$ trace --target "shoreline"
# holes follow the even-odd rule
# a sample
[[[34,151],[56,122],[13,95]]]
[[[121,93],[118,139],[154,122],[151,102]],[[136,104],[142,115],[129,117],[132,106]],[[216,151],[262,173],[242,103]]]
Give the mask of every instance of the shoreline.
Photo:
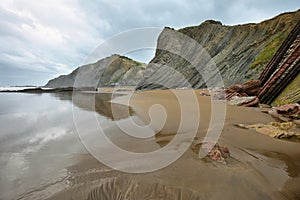
[[[237,128],[234,124],[239,123],[251,124],[262,123],[266,124],[275,120],[271,115],[261,112],[260,108],[240,107],[226,104],[227,112],[223,129],[218,141],[219,146],[227,147],[230,153],[230,157],[226,159],[226,163],[217,162],[208,158],[200,159],[198,150],[200,143],[207,131],[211,115],[210,97],[202,96],[198,90],[194,90],[196,95],[200,112],[200,122],[195,140],[179,159],[167,166],[159,170],[147,173],[137,174],[126,173],[111,169],[97,160],[88,152],[83,147],[76,132],[67,132],[66,136],[54,138],[50,143],[42,139],[46,144],[36,152],[28,154],[12,153],[3,153],[2,163],[11,173],[15,173],[10,165],[6,165],[6,159],[23,159],[34,165],[28,165],[28,170],[49,170],[47,160],[51,159],[51,166],[55,167],[63,173],[62,177],[54,178],[46,173],[42,176],[46,181],[42,183],[37,181],[33,191],[27,194],[28,189],[16,189],[16,194],[25,197],[35,197],[40,194],[52,194],[48,199],[69,199],[75,197],[79,199],[100,199],[107,195],[112,199],[119,195],[131,194],[131,199],[143,199],[150,196],[154,199],[161,197],[165,199],[235,199],[296,199],[300,197],[299,191],[300,179],[300,143],[277,139],[259,133],[254,130]],[[77,92],[77,101],[73,101],[71,93],[55,93],[43,96],[26,97],[25,107],[35,99],[43,100],[38,110],[42,108],[49,114],[53,116],[52,121],[47,121],[46,125],[50,126],[51,130],[56,123],[73,124],[73,120],[65,117],[72,115],[72,110],[65,116],[55,112],[48,113],[48,109],[44,105],[45,98],[56,97],[49,102],[55,103],[55,107],[62,104],[62,110],[66,110],[65,106],[75,106],[79,116],[83,117],[80,121],[84,132],[98,131],[98,124],[93,128],[89,122],[96,117],[104,123],[107,134],[113,143],[125,150],[137,153],[141,152],[145,153],[162,148],[171,141],[178,129],[181,119],[179,102],[170,90],[156,90],[154,91],[141,91],[135,92],[129,101],[132,112],[127,114],[128,106],[114,103],[126,100],[126,95],[119,96],[111,102],[111,94]],[[149,111],[152,106],[158,104],[163,106],[168,117],[163,127],[159,131],[159,124],[152,123],[152,127],[156,132],[155,136],[148,139],[133,139],[114,124],[120,120],[127,126],[130,119],[139,119],[146,124],[150,123]],[[190,115],[185,122],[185,126],[181,131],[189,130],[189,123],[195,122],[196,110],[193,104],[189,104],[189,96],[185,95],[189,90],[177,90],[184,97],[183,102]],[[162,114],[154,109],[151,114],[155,122],[160,122]],[[24,173],[24,177],[19,177],[21,182],[37,180],[29,174]],[[17,141],[24,138],[17,138],[27,134],[22,134],[12,140],[14,149],[22,148]],[[54,191],[49,187],[45,187],[45,183],[61,188]],[[111,105],[115,106],[118,116],[113,116]],[[104,152],[111,153],[111,149],[102,146]],[[35,147],[32,142],[27,145],[31,149]],[[142,163],[147,163],[147,159],[140,159]],[[96,106],[90,104],[96,99]],[[174,153],[176,148],[170,150],[170,153]],[[121,164],[127,165],[121,162],[125,158],[120,158]],[[53,154],[53,152],[64,152],[64,153]],[[164,159],[163,155],[157,159]],[[39,124],[34,123],[33,126],[38,126]],[[25,193],[17,193],[25,190]],[[45,132],[47,137],[49,132]]]

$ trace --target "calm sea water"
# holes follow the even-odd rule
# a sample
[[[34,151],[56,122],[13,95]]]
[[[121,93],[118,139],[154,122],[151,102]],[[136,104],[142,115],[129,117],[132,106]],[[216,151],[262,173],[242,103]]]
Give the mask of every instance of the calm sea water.
[[[130,136],[127,136],[117,127],[116,122],[122,122],[124,125],[129,120],[135,119],[141,123],[135,115],[133,111],[127,106],[116,104],[112,107],[110,102],[111,98],[111,94],[107,93],[94,94],[90,93],[80,93],[76,94],[76,98],[72,102],[72,93],[31,94],[23,93],[0,93],[0,164],[1,168],[0,173],[0,199],[46,199],[50,198],[59,199],[72,199],[74,194],[77,199],[86,199],[91,189],[97,185],[102,185],[104,180],[111,176],[116,178],[116,172],[99,162],[86,150],[86,146],[82,143],[81,138],[86,134],[97,134],[100,130],[105,130],[110,140],[122,148],[129,149],[134,146],[136,150],[144,151],[146,142],[148,148],[159,148],[158,144],[153,141],[153,145],[149,145],[149,141],[135,143]],[[103,138],[95,140],[91,137],[93,144],[102,148],[102,152],[109,156],[111,152],[106,143],[102,143]],[[63,195],[56,198],[55,195]],[[108,175],[112,173],[115,175]]]
[[[76,128],[73,115],[76,111],[81,117],[77,119],[77,123],[85,123],[92,117],[97,117],[108,126],[112,125],[114,120],[110,108],[110,94],[98,94],[97,100],[96,113],[92,105],[90,105],[91,99],[95,99],[94,95],[82,94],[79,102],[72,104],[72,93],[50,94],[0,93],[0,125],[1,129],[0,134],[0,199],[45,199],[70,187],[74,183],[72,178],[81,176],[85,170],[102,169],[106,167],[98,163],[86,150],[79,138]],[[84,166],[79,173],[75,166]],[[79,164],[85,159],[86,165]],[[129,115],[123,115],[122,118],[127,118]],[[88,130],[94,130],[91,125]],[[128,107],[121,106],[121,110]]]

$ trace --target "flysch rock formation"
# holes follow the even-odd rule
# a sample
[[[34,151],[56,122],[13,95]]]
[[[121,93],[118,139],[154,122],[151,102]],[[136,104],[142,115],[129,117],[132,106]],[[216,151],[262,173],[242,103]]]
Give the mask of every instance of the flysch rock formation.
[[[79,67],[69,74],[67,75],[62,75],[49,81],[44,87],[51,88],[62,88],[73,87],[77,88],[86,87],[90,87],[95,88],[100,87],[120,85],[129,86],[134,86],[143,78],[143,74],[146,64],[138,62],[124,56],[114,54],[114,55],[105,58],[100,60],[95,63],[84,65]]]
[[[263,86],[261,91],[259,95],[259,98],[262,103],[278,105],[289,103],[295,103],[300,102],[300,80],[299,82],[300,74],[299,76],[300,68],[300,19],[297,24],[286,39],[282,44],[279,49],[264,70],[260,76],[260,80]]]
[[[177,30],[169,28],[165,28],[159,36],[155,56],[148,65],[144,73],[144,79],[137,85],[136,89],[142,90],[164,88],[167,86],[171,88],[182,88],[187,87],[200,88],[207,87],[201,75],[206,73],[199,73],[191,63],[179,55],[176,55],[159,47],[171,47],[182,52],[190,51],[192,55],[200,57],[204,55],[194,50],[186,44],[177,40],[172,37],[174,32],[181,33],[191,38],[201,44],[214,61],[223,79],[225,86],[240,83],[259,78],[260,74],[276,52],[282,43],[300,19],[300,10],[295,12],[285,13],[273,18],[257,24],[252,23],[248,24],[232,26],[227,26],[215,21],[211,20],[206,21],[198,26],[189,27]],[[185,80],[178,78],[178,73],[184,76]],[[197,66],[201,69],[201,63]]]

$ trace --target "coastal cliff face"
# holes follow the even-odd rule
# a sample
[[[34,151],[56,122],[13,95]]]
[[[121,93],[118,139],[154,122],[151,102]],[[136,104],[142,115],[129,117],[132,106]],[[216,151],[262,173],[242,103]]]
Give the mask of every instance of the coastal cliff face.
[[[290,33],[286,40],[282,44],[279,49],[261,74],[260,79],[263,85],[262,89],[259,95],[261,102],[269,104],[271,103],[276,106],[288,103],[296,103],[300,102],[300,38],[300,20],[295,27]]]
[[[84,87],[91,87],[95,88],[100,87],[116,85],[135,86],[143,77],[143,72],[146,66],[146,64],[138,62],[126,57],[118,55],[112,55],[112,56],[102,59],[94,63],[81,66],[76,69],[68,75],[62,75],[58,77],[48,81],[45,87],[50,88],[54,88],[77,87],[77,88]]]
[[[186,48],[185,44],[176,43],[174,37],[171,37],[171,32],[176,32],[183,33],[201,44],[211,57],[219,70],[224,82],[225,86],[237,83],[242,83],[254,79],[258,79],[260,74],[271,59],[282,43],[300,19],[300,9],[297,12],[285,13],[266,21],[256,24],[250,24],[231,26],[223,25],[219,22],[208,20],[198,26],[189,27],[177,30],[165,28],[158,38],[157,50],[155,56],[148,65],[144,73],[144,79],[137,85],[136,89],[148,89],[165,88],[160,85],[167,85],[171,88],[178,88],[190,86],[194,88],[201,88],[206,86],[199,72],[186,60],[179,56],[158,48],[169,45],[181,49]],[[174,70],[183,75],[189,84],[181,79],[177,79],[174,74]],[[162,69],[162,66],[167,66],[175,70]],[[197,52],[193,52],[197,57]]]

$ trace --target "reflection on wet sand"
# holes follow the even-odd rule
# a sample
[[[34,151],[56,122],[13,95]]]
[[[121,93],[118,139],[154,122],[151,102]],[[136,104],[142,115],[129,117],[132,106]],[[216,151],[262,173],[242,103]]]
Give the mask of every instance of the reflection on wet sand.
[[[111,103],[112,96],[115,97],[123,96],[125,94],[97,93],[92,93],[80,92],[76,93],[62,93],[50,94],[61,100],[69,100],[75,107],[81,109],[73,111],[74,117],[80,121],[82,117],[82,110],[89,112],[85,114],[88,120],[83,123],[77,123],[77,131],[81,133],[82,132],[88,133],[88,139],[98,147],[98,141],[104,140],[104,138],[99,138],[99,130],[102,130],[107,138],[114,144],[122,149],[134,152],[148,152],[156,150],[159,148],[154,137],[154,131],[150,136],[145,138],[146,139],[133,137],[133,132],[137,132],[140,136],[147,135],[145,132],[139,132],[130,125],[134,123],[140,124],[140,126],[145,126],[144,122],[139,118],[130,106],[113,103]],[[112,153],[110,147],[105,148],[100,151],[107,151],[108,154]],[[106,144],[100,142],[103,146]],[[122,125],[124,129],[120,129]],[[95,115],[96,112],[99,115]]]
[[[86,132],[97,131],[99,127],[95,127],[89,123],[96,112],[96,119],[101,122],[112,142],[121,148],[138,152],[145,152],[161,148],[171,141],[177,129],[179,117],[178,103],[168,91],[151,91],[149,92],[139,92],[133,95],[130,103],[131,112],[128,106],[115,104],[121,117],[114,117],[110,101],[110,94],[96,94],[96,104],[93,104],[94,94],[79,93],[78,101],[72,101],[72,94],[68,93],[36,95],[32,94],[1,94],[0,103],[0,117],[0,123],[2,130],[0,136],[0,199],[105,199],[130,199],[134,200],[147,199],[267,199],[299,199],[300,171],[300,143],[279,140],[263,135],[251,130],[241,129],[234,126],[235,123],[253,124],[258,123],[267,123],[273,120],[270,116],[262,113],[257,109],[228,106],[225,125],[218,143],[228,147],[231,157],[226,165],[205,160],[199,159],[197,154],[192,149],[188,149],[180,159],[163,169],[149,173],[141,174],[133,174],[123,173],[112,169],[99,162],[86,151],[78,137],[73,118],[73,110],[79,114],[78,122]],[[154,130],[157,136],[145,139],[139,139],[128,136],[114,124],[120,121],[126,124],[128,119],[141,120],[145,125],[149,123],[149,108],[156,104],[164,105],[168,114],[168,118],[161,131]],[[198,96],[201,119],[197,132],[197,138],[202,139],[206,131],[210,117],[209,98]],[[192,108],[189,120],[194,120]],[[109,150],[102,146],[102,150],[109,154]],[[159,125],[153,124],[154,129]],[[160,112],[153,112],[154,116]],[[101,141],[97,141],[101,147]]]
[[[52,93],[53,96],[56,97],[61,100],[66,100],[70,101],[76,106],[85,110],[90,111],[94,111],[98,113],[103,116],[105,116],[113,121],[123,119],[133,115],[133,111],[130,107],[118,104],[114,104],[112,108],[112,104],[110,101],[112,98],[112,93],[98,93],[78,92],[74,93],[70,92],[65,92],[67,93]],[[115,97],[125,95],[123,94],[114,94],[113,96]]]

